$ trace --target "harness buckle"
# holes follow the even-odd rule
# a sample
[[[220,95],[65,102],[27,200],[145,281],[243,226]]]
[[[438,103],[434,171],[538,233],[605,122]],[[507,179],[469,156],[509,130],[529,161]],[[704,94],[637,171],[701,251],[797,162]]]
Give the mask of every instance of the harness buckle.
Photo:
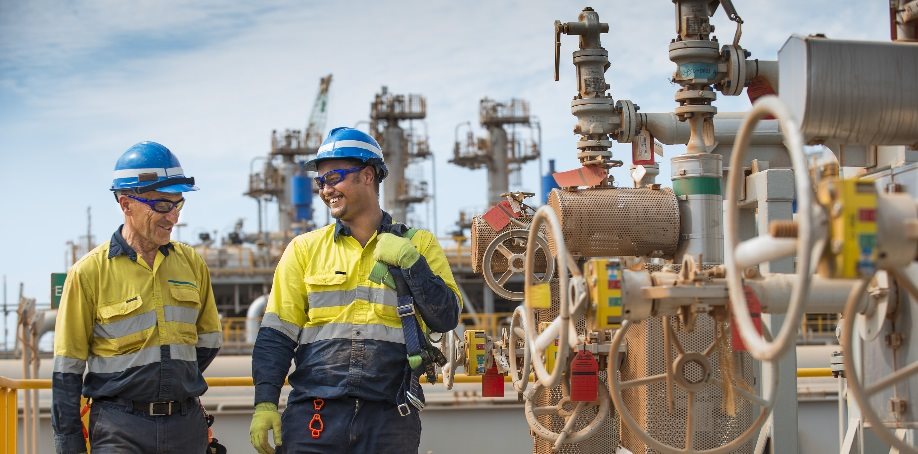
[[[148,414],[151,416],[171,416],[173,409],[173,401],[168,401],[166,402],[150,402]],[[159,409],[165,409],[163,410],[157,410]]]
[[[415,315],[415,308],[413,302],[408,304],[402,305],[397,306],[397,312],[400,317],[405,317]]]
[[[397,406],[398,411],[401,417],[402,416],[406,416],[410,414],[411,412],[409,407],[407,403],[402,403]]]
[[[414,406],[420,411],[425,407],[425,403],[420,399],[414,395],[410,392],[406,393],[408,399],[410,403]]]

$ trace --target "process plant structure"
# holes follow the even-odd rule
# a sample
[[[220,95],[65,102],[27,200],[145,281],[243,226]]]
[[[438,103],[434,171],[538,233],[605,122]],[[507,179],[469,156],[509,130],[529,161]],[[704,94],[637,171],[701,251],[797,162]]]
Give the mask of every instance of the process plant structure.
[[[531,115],[529,104],[526,100],[513,98],[508,102],[500,102],[487,98],[482,98],[479,105],[479,123],[487,132],[487,137],[476,137],[469,122],[457,124],[453,157],[449,162],[456,165],[474,170],[484,167],[487,171],[487,204],[498,203],[510,189],[511,174],[520,175],[522,164],[540,158],[540,126],[537,118]]]
[[[419,216],[409,217],[414,205],[432,201],[431,185],[426,181],[422,164],[429,161],[432,169],[434,164],[424,123],[427,114],[425,97],[417,94],[394,94],[389,92],[387,87],[383,86],[380,92],[375,95],[370,111],[370,132],[381,146],[389,173],[388,177],[383,181],[383,209],[390,213],[395,221],[432,228],[429,222],[422,223]],[[402,127],[403,120],[408,122],[407,130]]]
[[[743,43],[742,18],[730,0],[675,0],[675,34],[666,52],[675,66],[673,112],[642,112],[634,101],[614,98],[606,75],[612,66],[600,38],[617,31],[588,6],[575,21],[554,23],[556,81],[564,35],[578,36],[579,46],[573,53],[577,87],[570,108],[576,119],[576,155],[582,167],[554,174],[558,186],[538,210],[524,204],[527,194],[507,192],[500,121],[487,120],[494,102],[482,100],[482,124],[489,128],[492,140],[458,140],[453,163],[470,167],[489,165],[489,199],[513,210],[502,223],[476,217],[471,221],[472,260],[493,291],[520,303],[502,336],[472,330],[444,334],[441,345],[449,361],[442,371],[448,387],[457,369],[482,377],[482,392],[494,396],[488,384],[508,376],[524,405],[524,414],[533,436],[533,452],[718,453],[918,453],[918,347],[913,336],[918,289],[918,45],[916,41],[918,2],[890,1],[891,42],[836,40],[820,35],[790,36],[773,61],[753,59]],[[839,382],[838,439],[805,446],[799,428],[813,421],[798,421],[797,340],[804,314],[841,313],[836,351],[823,359]],[[656,183],[656,156],[663,145],[685,145],[685,153],[670,158],[672,187]],[[610,150],[613,143],[630,144],[633,188],[617,185],[609,171],[627,161]],[[716,99],[745,94],[754,102],[749,112],[718,112]],[[735,25],[731,41],[718,43],[710,18],[721,9]],[[506,122],[525,123],[525,103],[512,102],[502,111]],[[523,279],[522,292],[507,284]]]

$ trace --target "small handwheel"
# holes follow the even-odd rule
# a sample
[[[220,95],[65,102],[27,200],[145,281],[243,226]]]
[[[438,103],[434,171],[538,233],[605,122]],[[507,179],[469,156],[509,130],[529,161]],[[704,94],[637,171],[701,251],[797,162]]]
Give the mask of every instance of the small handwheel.
[[[604,423],[610,412],[610,401],[608,392],[604,386],[598,386],[598,400],[593,402],[571,402],[566,383],[562,387],[562,397],[555,405],[536,406],[535,402],[548,388],[536,382],[529,392],[524,394],[525,400],[524,412],[528,423],[534,434],[544,439],[554,443],[553,450],[557,451],[564,443],[576,443],[589,439]],[[558,432],[554,432],[539,421],[537,417],[545,415],[558,416],[564,420],[563,428]],[[591,421],[579,430],[573,430],[576,422],[583,413],[591,408],[596,408],[596,413]]]
[[[567,251],[560,223],[553,210],[548,206],[542,206],[535,214],[531,222],[527,244],[524,276],[525,280],[525,292],[527,296],[522,304],[528,329],[526,343],[532,356],[531,363],[537,379],[544,387],[553,388],[561,382],[562,372],[567,366],[572,346],[578,342],[572,316],[576,316],[573,306],[577,301],[571,301],[570,294],[569,275],[580,277],[582,273],[573,258]],[[560,301],[559,314],[543,331],[536,336],[535,310],[533,298],[538,292],[535,286],[550,286],[548,282],[535,283],[532,271],[535,265],[535,255],[537,240],[541,227],[545,223],[549,224],[551,236],[554,240],[557,254],[554,258],[557,262],[557,269],[560,285],[559,297]],[[544,364],[546,351],[550,345],[557,345],[557,354],[553,369],[549,372]],[[538,296],[551,300],[550,289],[547,294]]]
[[[860,281],[851,292],[845,306],[842,324],[842,337],[840,341],[843,348],[843,358],[848,391],[854,398],[865,421],[879,438],[902,453],[918,454],[918,448],[909,445],[895,435],[891,429],[900,427],[898,420],[894,423],[884,422],[878,415],[870,403],[870,398],[884,389],[904,382],[918,372],[918,362],[914,362],[900,369],[896,370],[884,378],[869,386],[858,376],[854,361],[855,355],[852,348],[854,325],[854,321],[859,303],[862,299],[871,279],[869,277]],[[896,426],[891,428],[891,424]]]
[[[816,209],[800,132],[794,124],[787,108],[776,96],[766,96],[757,100],[738,131],[731,158],[725,198],[727,198],[724,227],[726,277],[728,286],[730,306],[740,335],[749,353],[756,359],[769,361],[777,358],[793,346],[808,295],[812,273],[811,266],[814,241],[813,227]],[[740,224],[738,199],[744,176],[743,164],[754,126],[766,115],[771,115],[778,119],[793,167],[797,202],[798,238],[774,238],[764,234],[740,243],[737,229]],[[750,266],[793,255],[797,256],[796,269],[797,283],[792,288],[787,317],[773,342],[769,342],[760,337],[751,318],[744,292],[742,278],[743,270]]]
[[[507,345],[509,360],[511,381],[515,390],[520,394],[525,391],[529,382],[529,376],[531,373],[531,353],[529,347],[525,342],[533,335],[527,331],[531,329],[526,320],[524,310],[522,306],[518,306],[514,311],[511,320]],[[518,368],[517,344],[523,342],[522,353],[523,351],[522,368]]]
[[[464,363],[464,348],[462,339],[456,334],[453,329],[447,333],[444,333],[440,341],[441,350],[447,359],[446,364],[442,366],[441,371],[443,377],[443,381],[448,390],[452,389],[456,370],[459,365]]]
[[[622,382],[619,373],[619,349],[633,321],[624,321],[613,337],[608,360],[607,378],[610,394],[622,422],[649,447],[659,452],[667,454],[725,454],[736,450],[758,432],[761,427],[767,420],[775,403],[775,391],[777,387],[778,365],[776,361],[772,362],[773,372],[770,394],[767,399],[759,396],[739,386],[733,386],[737,393],[750,403],[759,407],[759,415],[746,430],[735,439],[722,446],[704,450],[697,450],[693,448],[695,436],[695,395],[709,386],[723,386],[722,380],[713,378],[709,357],[716,348],[716,340],[702,352],[685,351],[675,334],[668,316],[663,318],[666,347],[675,347],[676,358],[671,364],[668,353],[664,361],[666,365],[664,373]],[[672,386],[678,386],[686,392],[686,423],[684,447],[680,448],[662,443],[652,436],[638,424],[627,407],[622,396],[622,390],[642,386],[648,386],[660,382],[666,383],[668,392]],[[685,373],[688,368],[705,371],[705,373]],[[672,397],[668,395],[668,399],[672,405]]]
[[[508,290],[505,285],[513,276],[524,272],[525,256],[525,247],[527,243],[528,231],[520,229],[512,229],[498,235],[488,245],[483,255],[482,264],[482,273],[487,284],[496,294],[503,298],[514,301],[522,301],[525,293]],[[536,237],[536,251],[541,251],[545,256],[546,267],[540,275],[533,276],[536,282],[548,282],[552,277],[555,266],[550,254],[547,241],[540,235]],[[495,277],[494,265],[495,251],[507,261],[506,269],[499,277]]]

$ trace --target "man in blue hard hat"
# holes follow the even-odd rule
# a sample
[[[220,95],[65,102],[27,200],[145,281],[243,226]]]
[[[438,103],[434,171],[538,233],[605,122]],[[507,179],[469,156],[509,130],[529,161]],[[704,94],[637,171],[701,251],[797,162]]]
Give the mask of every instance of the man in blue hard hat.
[[[421,425],[418,413],[425,403],[417,378],[425,368],[430,374],[432,352],[425,336],[428,331],[445,332],[456,327],[462,302],[457,286],[435,234],[394,223],[390,215],[379,208],[379,184],[388,174],[379,145],[370,135],[349,127],[333,129],[306,168],[318,172],[315,182],[336,223],[296,237],[286,249],[276,268],[271,295],[253,351],[253,374],[255,385],[255,410],[250,429],[252,445],[262,454],[274,452],[268,437],[271,431],[279,453],[395,453],[418,452]],[[279,396],[292,359],[296,367],[289,377],[291,390],[283,416],[278,411]]]
[[[154,142],[141,142],[128,149],[117,161],[111,187],[125,220],[107,242],[93,249],[68,271],[55,327],[52,418],[57,453],[86,452],[80,413],[80,394],[91,399],[88,435],[93,453],[204,453],[208,446],[208,425],[198,398],[207,388],[202,373],[215,357],[223,340],[207,265],[191,246],[169,240],[185,202],[182,193],[197,190],[193,178],[186,177],[178,159],[164,146]]]

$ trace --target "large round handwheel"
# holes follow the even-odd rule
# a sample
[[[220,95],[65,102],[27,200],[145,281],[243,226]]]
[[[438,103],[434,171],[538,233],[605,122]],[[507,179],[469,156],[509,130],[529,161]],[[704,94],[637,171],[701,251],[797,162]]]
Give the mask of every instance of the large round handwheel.
[[[514,388],[519,394],[526,390],[531,372],[531,353],[528,344],[525,344],[526,340],[534,336],[528,332],[531,328],[526,320],[523,307],[519,305],[514,311],[511,320],[508,339],[508,351],[511,381]],[[523,355],[521,370],[518,366],[517,346],[521,340],[524,342],[522,349]]]
[[[716,340],[702,352],[686,352],[675,334],[668,316],[663,321],[667,345],[667,352],[670,346],[675,348],[677,358],[670,364],[668,354],[665,360],[666,368],[665,373],[622,382],[619,376],[619,349],[633,321],[624,321],[613,337],[608,360],[607,379],[611,397],[622,422],[650,448],[665,454],[724,454],[734,451],[756,434],[769,417],[775,403],[775,392],[777,388],[778,366],[777,362],[772,363],[774,369],[770,394],[767,399],[759,396],[739,386],[733,386],[737,393],[750,403],[759,407],[759,414],[750,426],[737,438],[720,447],[703,450],[693,449],[695,431],[694,420],[695,394],[709,386],[722,386],[722,380],[712,378],[712,374],[708,373],[703,380],[693,382],[686,379],[684,374],[677,373],[692,362],[697,367],[710,369],[709,357],[715,349]],[[640,426],[628,409],[622,396],[622,390],[642,386],[648,386],[662,381],[669,386],[679,386],[687,393],[686,412],[685,446],[681,448],[665,444],[652,437],[645,429]]]
[[[528,423],[533,432],[539,437],[554,443],[553,449],[557,451],[564,443],[575,443],[590,439],[602,425],[610,413],[610,402],[608,391],[602,386],[598,387],[598,400],[593,402],[572,402],[566,385],[562,387],[562,397],[555,405],[536,406],[535,400],[548,389],[537,382],[532,389],[524,395],[525,400],[524,412]],[[544,415],[560,416],[564,421],[564,425],[560,432],[554,432],[539,421],[538,417]],[[596,413],[591,421],[579,430],[573,430],[574,426],[580,415],[592,407],[596,407]]]
[[[500,234],[491,241],[486,248],[482,260],[482,274],[489,287],[498,295],[503,298],[514,301],[523,301],[525,292],[514,292],[505,287],[506,283],[514,276],[524,272],[525,264],[525,252],[514,252],[511,247],[518,247],[527,244],[528,231],[520,229],[512,229]],[[555,266],[550,254],[547,241],[539,234],[536,238],[536,251],[542,251],[546,260],[546,268],[542,270],[541,277],[533,276],[535,282],[548,282],[552,278]],[[507,263],[507,268],[499,277],[495,277],[494,266],[495,251],[503,256]]]
[[[840,341],[843,348],[843,358],[848,391],[854,398],[865,421],[870,424],[872,430],[879,438],[902,453],[918,454],[918,449],[907,444],[893,433],[894,428],[889,427],[890,423],[882,421],[870,403],[870,398],[884,389],[905,381],[918,372],[918,363],[912,363],[891,373],[886,377],[868,386],[858,375],[854,362],[855,355],[852,348],[854,325],[854,321],[859,303],[862,299],[871,279],[868,277],[857,284],[850,294],[845,306],[842,323],[842,337]]]
[[[528,327],[526,343],[529,348],[532,359],[531,363],[537,379],[544,387],[553,388],[560,383],[563,371],[567,366],[572,346],[576,344],[577,340],[572,318],[573,312],[569,295],[569,275],[582,276],[581,271],[574,260],[567,251],[560,224],[553,210],[548,206],[542,206],[535,214],[531,223],[527,244],[524,276],[526,297],[522,305]],[[533,299],[529,293],[537,283],[533,279],[534,274],[536,245],[541,227],[545,223],[549,224],[550,233],[555,242],[557,253],[555,257],[560,283],[560,300],[559,315],[540,333],[536,336],[536,326],[534,314]],[[552,371],[547,370],[544,358],[549,345],[557,344],[557,354]],[[544,282],[537,285],[551,285]],[[547,296],[550,302],[550,290]]]
[[[444,333],[440,341],[442,351],[447,359],[447,363],[442,366],[441,371],[444,383],[449,391],[452,389],[456,370],[459,365],[464,363],[464,348],[462,339],[456,334],[453,329],[447,333]]]
[[[810,285],[812,256],[814,241],[813,229],[815,206],[801,134],[794,124],[787,108],[776,96],[766,96],[757,100],[738,131],[730,162],[726,192],[728,200],[724,223],[726,277],[728,286],[730,305],[741,337],[749,353],[756,359],[770,361],[777,358],[793,345],[803,312]],[[798,233],[796,238],[775,238],[762,234],[755,238],[740,243],[737,230],[740,222],[738,201],[744,177],[743,166],[745,155],[755,126],[763,117],[771,115],[778,119],[793,167],[797,202],[797,215]],[[796,285],[792,288],[787,317],[773,342],[766,341],[758,333],[749,312],[742,282],[744,268],[795,254],[797,258]]]

